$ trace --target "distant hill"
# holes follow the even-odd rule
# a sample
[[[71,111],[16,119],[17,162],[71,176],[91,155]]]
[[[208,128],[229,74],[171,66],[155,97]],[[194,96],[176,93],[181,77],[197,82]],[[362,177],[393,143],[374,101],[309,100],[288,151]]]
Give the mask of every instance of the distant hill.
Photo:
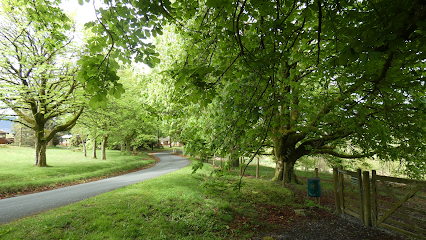
[[[0,121],[0,130],[8,133],[11,133],[12,127],[12,122],[8,121]]]

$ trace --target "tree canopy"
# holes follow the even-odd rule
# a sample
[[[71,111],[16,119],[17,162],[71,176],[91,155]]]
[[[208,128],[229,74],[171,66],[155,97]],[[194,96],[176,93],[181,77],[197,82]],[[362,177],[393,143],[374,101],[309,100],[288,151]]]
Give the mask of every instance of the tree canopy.
[[[290,170],[284,174],[289,180],[294,179],[293,165],[301,156],[323,154],[346,158],[358,158],[376,155],[383,159],[406,161],[410,175],[422,176],[425,170],[424,154],[424,100],[425,86],[423,77],[425,54],[424,43],[425,1],[319,1],[228,1],[224,2],[212,1],[200,2],[196,1],[174,2],[168,10],[185,39],[183,47],[187,58],[176,63],[174,68],[176,89],[181,89],[181,100],[198,104],[204,116],[194,126],[200,126],[208,144],[199,144],[199,133],[193,141],[197,148],[207,148],[211,151],[238,149],[239,154],[255,153],[265,147],[273,146],[277,163],[275,179],[282,179],[285,162]]]
[[[145,63],[153,67],[162,60],[162,82],[168,85],[163,88],[173,95],[166,98],[174,106],[166,111],[182,118],[186,111],[194,117],[179,122],[182,132],[192,149],[211,153],[232,151],[237,155],[256,154],[272,146],[277,163],[275,179],[296,180],[293,169],[295,162],[303,156],[321,154],[345,158],[361,158],[375,155],[383,159],[405,161],[409,175],[420,176],[426,172],[424,137],[425,85],[424,81],[425,57],[426,2],[422,0],[407,1],[399,0],[342,1],[330,0],[300,1],[296,0],[250,1],[246,0],[226,1],[209,0],[199,1],[152,1],[106,0],[97,11],[97,20],[85,25],[93,34],[88,38],[84,53],[78,62],[80,67],[78,78],[93,96],[90,101],[91,106],[103,106],[108,94],[119,97],[123,92],[123,86],[118,80],[117,70],[121,64],[127,64],[132,61]],[[68,21],[59,13],[46,7],[61,1],[21,1],[28,7],[27,16],[41,26],[57,17],[64,20],[64,29],[68,28]],[[161,34],[165,31],[174,31],[178,44],[155,51],[155,43],[146,40]],[[62,37],[59,30],[54,32],[56,38]],[[283,173],[285,162],[289,167],[288,172]],[[55,15],[41,15],[42,10]],[[169,58],[158,53],[175,55]]]

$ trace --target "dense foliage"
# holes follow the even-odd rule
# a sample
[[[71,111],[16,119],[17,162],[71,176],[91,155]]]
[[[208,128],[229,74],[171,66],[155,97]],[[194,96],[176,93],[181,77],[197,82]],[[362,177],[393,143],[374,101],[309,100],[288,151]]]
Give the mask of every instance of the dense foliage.
[[[293,166],[297,160],[306,155],[323,154],[346,158],[358,158],[376,155],[382,159],[405,161],[409,175],[422,176],[426,169],[424,158],[424,100],[425,86],[423,77],[425,56],[424,35],[426,2],[422,1],[318,1],[228,1],[224,2],[212,1],[200,2],[196,1],[174,2],[167,11],[174,16],[180,34],[184,36],[186,58],[175,64],[175,83],[180,92],[182,101],[191,100],[199,105],[203,115],[195,125],[202,125],[201,129],[194,129],[192,145],[196,149],[210,152],[227,151],[239,155],[256,153],[261,149],[272,145],[277,162],[276,179],[283,179],[284,162],[290,167],[284,175],[290,180],[294,180]]]
[[[78,73],[79,80],[93,96],[90,101],[91,107],[104,106],[108,93],[117,97],[123,94],[123,84],[118,81],[117,68],[132,61],[161,66],[152,77],[152,81],[163,84],[160,90],[167,93],[159,114],[167,117],[173,136],[188,143],[187,149],[208,155],[213,153],[232,154],[234,158],[244,155],[254,155],[272,147],[277,163],[275,179],[296,180],[293,169],[294,165],[302,156],[321,154],[342,158],[361,158],[375,155],[383,160],[403,161],[409,174],[415,177],[423,175],[426,171],[424,137],[425,84],[423,78],[425,55],[426,2],[422,0],[407,1],[401,0],[342,1],[328,0],[220,1],[215,0],[193,1],[133,1],[127,0],[111,1],[105,0],[97,12],[97,20],[85,26],[93,32],[88,38],[84,53],[78,62],[81,68]],[[28,10],[28,15],[38,23],[52,23],[55,18],[65,19],[58,13],[44,7],[60,1],[22,1],[31,9],[53,13],[41,15]],[[158,53],[154,48],[154,44],[146,39],[160,35],[164,32],[171,39],[157,38]],[[283,173],[285,162],[289,170]]]

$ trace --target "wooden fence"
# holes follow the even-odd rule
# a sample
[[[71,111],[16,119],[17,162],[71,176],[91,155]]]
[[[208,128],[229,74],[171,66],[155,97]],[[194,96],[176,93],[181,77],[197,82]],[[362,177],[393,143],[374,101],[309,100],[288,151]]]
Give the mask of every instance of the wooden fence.
[[[426,239],[426,182],[407,179],[390,177],[377,175],[375,170],[372,171],[372,178],[369,177],[369,172],[366,171],[361,174],[360,168],[355,172],[334,168],[333,171],[336,206],[336,212],[341,213],[346,213],[356,217],[367,226],[386,228],[412,238],[421,239]]]
[[[361,171],[359,168],[357,172],[355,172],[339,169],[334,169],[333,175],[334,179],[334,183],[336,206],[336,211],[340,213],[346,213],[360,219],[366,226],[371,226],[371,216],[367,210],[366,212],[366,207],[367,201],[365,200],[371,197],[364,189]]]

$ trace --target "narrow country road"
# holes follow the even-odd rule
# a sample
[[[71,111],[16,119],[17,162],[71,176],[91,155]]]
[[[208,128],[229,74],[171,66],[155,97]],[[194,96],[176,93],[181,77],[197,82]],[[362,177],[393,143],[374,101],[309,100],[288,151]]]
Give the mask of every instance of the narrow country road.
[[[86,183],[43,192],[4,199],[0,200],[0,224],[2,224],[24,217],[55,208],[67,205],[76,202],[125,186],[151,179],[182,168],[190,164],[190,161],[185,158],[169,154],[165,152],[153,154],[160,159],[160,162],[150,168],[127,174],[93,182]]]

